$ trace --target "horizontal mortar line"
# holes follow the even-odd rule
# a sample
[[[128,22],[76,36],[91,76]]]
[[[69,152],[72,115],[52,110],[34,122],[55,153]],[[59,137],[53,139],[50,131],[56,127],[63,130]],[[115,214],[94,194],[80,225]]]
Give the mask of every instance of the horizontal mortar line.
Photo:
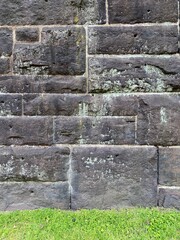
[[[129,27],[144,26],[178,26],[178,22],[170,22],[156,23],[152,23],[149,22],[145,23],[117,23],[101,24],[103,25],[99,24],[89,24],[88,27]]]
[[[5,184],[9,183],[7,184],[13,184],[20,183],[18,184],[22,183],[25,184],[29,183],[40,184],[49,184],[62,183],[60,184],[64,183],[68,183],[68,180],[62,181],[39,181],[35,180],[29,181],[25,181],[21,180],[23,181],[0,181],[0,185],[7,183]]]
[[[55,75],[47,74],[39,75],[35,75],[25,74],[21,75],[13,73],[8,73],[10,74],[0,74],[0,78],[3,77],[10,76],[15,77],[19,77],[21,78],[26,77],[33,78],[31,77],[36,78],[42,78],[41,81],[42,83],[43,81],[43,77],[55,77],[53,78],[57,77],[72,78],[70,77],[75,78],[86,77],[85,74],[77,75],[61,75],[59,74]],[[8,57],[4,57],[1,59],[5,58],[3,59],[8,59],[12,56]],[[39,82],[39,80],[35,81],[38,82]]]
[[[70,146],[73,148],[74,147],[80,147],[84,148],[89,147],[93,147],[106,148],[110,147],[115,148],[124,148],[122,147],[129,148],[148,148],[146,147],[152,148],[156,148],[156,146],[152,145],[139,145],[131,144],[133,145],[127,144],[118,145],[106,144],[55,144],[52,146],[57,146],[61,147]]]
[[[178,146],[175,145],[171,146],[163,146],[159,145],[157,146],[161,149],[166,149],[164,148],[168,149],[166,148],[170,149],[179,148],[180,150],[180,146],[176,145]]]
[[[87,57],[90,58],[111,58],[109,59],[114,58],[137,58],[141,57],[148,58],[172,58],[173,56],[176,57],[180,57],[180,54],[179,53],[165,54],[125,54],[127,53],[123,54],[116,54],[118,55],[114,54],[91,54],[89,53]]]
[[[44,25],[0,25],[0,28],[11,28],[15,29],[26,28],[42,28],[51,27],[49,28],[58,27],[76,27],[78,28],[88,26],[88,24],[77,25],[75,24],[67,24],[69,25],[65,24],[46,24]]]
[[[175,189],[180,190],[180,186],[170,186],[158,185],[158,189],[172,189],[177,190]]]

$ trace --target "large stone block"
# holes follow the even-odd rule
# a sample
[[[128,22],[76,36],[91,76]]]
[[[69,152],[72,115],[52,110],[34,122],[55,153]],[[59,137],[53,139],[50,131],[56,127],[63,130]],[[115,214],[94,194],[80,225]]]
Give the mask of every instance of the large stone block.
[[[67,181],[67,174],[69,167],[68,162],[69,164],[69,156],[70,150],[66,147],[33,147],[27,146],[23,147],[14,146],[10,147],[0,147],[0,180],[3,181],[9,180],[14,181],[47,181],[51,182],[60,181]]]
[[[103,93],[110,92],[115,93],[122,92],[126,93],[133,92],[173,92],[180,91],[180,84],[179,80],[180,76],[180,58],[177,56],[147,56],[145,57],[141,56],[135,55],[130,57],[124,56],[119,57],[107,58],[103,57],[89,58],[89,91],[93,93]]]
[[[52,208],[69,209],[69,203],[70,199],[69,190],[69,186],[67,182],[46,183],[24,182],[0,182],[0,210],[11,210],[9,211],[16,210],[34,209],[41,208]]]
[[[155,147],[89,147],[77,147],[73,149],[72,156],[71,189],[72,189],[71,198],[71,203],[72,209],[87,208],[97,208],[101,209],[126,207],[135,206],[156,206],[157,202],[157,151]]]
[[[108,0],[109,6],[109,22],[112,23],[140,23],[151,22],[155,23],[160,22],[175,22],[176,24],[178,17],[178,1],[176,0],[163,0],[159,1],[155,0],[132,0]]]
[[[139,111],[137,119],[137,142],[140,144],[167,146],[180,145],[180,130],[179,126],[180,116],[180,94],[143,94],[139,96]]]
[[[15,76],[9,75],[7,76],[0,76],[0,92],[3,93],[85,93],[86,91],[86,78],[82,76],[44,76],[40,75],[36,76],[32,75]]]
[[[160,147],[159,150],[159,184],[169,186],[180,186],[180,148],[178,147],[172,147],[164,148]]]
[[[45,117],[26,117],[20,116],[22,117],[0,117],[0,127],[1,131],[0,138],[0,144],[3,145],[22,145],[26,144],[33,145],[51,145],[53,140],[53,121],[51,118]]]
[[[13,29],[5,28],[0,28],[0,56],[11,56],[12,52],[13,43],[12,30]]]
[[[76,0],[50,0],[46,1],[42,0],[35,1],[37,0],[20,0],[16,1],[12,0],[8,0],[8,5],[6,0],[1,0],[0,5],[1,12],[0,21],[0,25],[45,25],[60,24],[64,25],[68,24],[103,23],[105,22],[105,0],[82,0],[84,1]]]
[[[160,26],[156,25],[151,26],[117,26],[89,27],[89,53],[92,54],[152,54],[156,54],[177,53],[178,51],[178,29],[177,25],[164,25]]]
[[[160,207],[169,208],[175,208],[180,209],[180,187],[170,187],[172,188],[164,187],[159,187],[159,205]]]
[[[131,144],[135,143],[135,117],[59,117],[55,119],[54,129],[55,131],[55,143],[59,143],[61,144],[65,143],[70,144]]]
[[[83,27],[58,27],[54,28],[43,28],[42,33],[42,44],[38,43],[38,44],[29,45],[25,44],[16,44],[14,51],[14,72],[20,74],[30,74],[37,75],[46,74],[58,75],[56,74],[67,75],[79,75],[85,73],[85,31]]]
[[[18,94],[17,95],[5,94],[0,94],[0,116],[15,115],[22,115],[22,96]]]

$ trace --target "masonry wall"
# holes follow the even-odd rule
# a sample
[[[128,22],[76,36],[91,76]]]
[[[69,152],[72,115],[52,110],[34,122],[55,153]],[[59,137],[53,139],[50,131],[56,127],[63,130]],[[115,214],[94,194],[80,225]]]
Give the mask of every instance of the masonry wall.
[[[0,0],[0,159],[0,210],[31,209],[43,207],[54,207],[64,209],[97,208],[101,209],[137,206],[156,206],[180,208],[180,69],[179,42],[179,7],[178,0],[59,0]]]

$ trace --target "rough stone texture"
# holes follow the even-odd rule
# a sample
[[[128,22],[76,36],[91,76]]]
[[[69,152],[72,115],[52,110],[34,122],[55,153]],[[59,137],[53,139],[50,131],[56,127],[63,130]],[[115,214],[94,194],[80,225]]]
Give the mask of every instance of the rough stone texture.
[[[69,198],[70,200],[68,183],[66,182],[47,183],[27,182],[0,182],[0,193],[1,191],[0,200],[0,210],[18,210],[44,208],[52,208],[69,209]]]
[[[0,56],[11,56],[12,52],[13,43],[12,34],[12,30],[8,28],[0,28]]]
[[[152,94],[154,95],[148,94],[143,95],[139,95],[139,110],[137,124],[137,142],[140,144],[167,146],[180,145],[180,130],[179,126],[180,112],[180,94]]]
[[[155,0],[122,0],[108,0],[109,6],[109,22],[112,23],[143,23],[150,22],[154,23],[161,22],[177,22],[178,14],[178,0],[163,0],[159,1]]]
[[[107,92],[114,93],[123,92],[121,93],[138,92],[178,92],[180,89],[180,84],[179,80],[180,76],[180,58],[177,56],[148,56],[144,57],[142,56],[136,55],[129,57],[125,56],[113,58],[97,58],[89,58],[89,91],[93,93],[105,93]]]
[[[159,205],[160,207],[169,208],[175,208],[180,209],[180,188],[175,188],[159,187]]]
[[[109,27],[111,26],[97,27],[89,27],[89,44],[88,48],[90,54],[144,54],[161,54],[170,53],[170,54],[178,52],[178,30],[177,25],[166,25],[158,26],[155,25],[151,26],[115,26]]]
[[[86,91],[86,78],[82,76],[40,76],[42,75],[34,76],[29,75],[27,76],[15,76],[11,75],[9,76],[0,76],[0,92],[3,93],[56,93],[85,93]]]
[[[0,147],[0,180],[3,181],[11,180],[12,181],[47,181],[51,182],[60,181],[67,181],[67,172],[69,168],[68,164],[69,162],[69,156],[70,150],[66,147],[24,147],[17,147],[11,146],[13,147]]]
[[[72,159],[72,170],[73,172],[71,181],[72,187],[71,205],[72,209],[87,208],[101,208],[99,209],[116,208],[134,206],[156,206],[156,191],[157,183],[156,179],[157,173],[157,153],[156,148],[152,147],[81,147],[73,148]]]
[[[10,59],[8,58],[3,58],[5,57],[1,58],[0,59],[0,74],[8,74],[10,71]]]
[[[18,94],[17,95],[5,94],[0,94],[0,116],[15,115],[21,115],[22,113],[22,96]]]
[[[14,72],[18,74],[26,74],[39,75],[46,74],[59,75],[57,74],[66,75],[80,75],[84,73],[85,69],[85,31],[83,27],[60,27],[56,28],[43,28],[42,35],[42,43],[32,44],[34,45],[20,44],[16,44],[14,51]]]
[[[32,25],[63,24],[67,24],[104,23],[105,21],[105,0],[85,0],[81,1],[77,0],[50,0],[46,1],[42,0],[35,1],[37,0],[20,0],[16,1],[12,0],[8,0],[8,5],[6,0],[1,0],[0,5],[1,12],[0,21],[0,25]]]
[[[55,142],[61,144],[65,143],[70,144],[115,144],[131,144],[135,143],[135,117],[60,117],[55,119],[55,123],[54,127],[55,131]]]
[[[51,145],[53,140],[53,122],[51,118],[45,117],[24,117],[20,116],[22,117],[0,117],[0,127],[1,131],[0,138],[0,144],[3,145],[12,145],[10,144],[19,145],[27,145],[25,144],[34,145]]]
[[[159,150],[159,184],[169,186],[180,186],[180,148],[178,147],[167,148],[167,147],[164,148],[160,147]]]
[[[30,28],[22,27],[24,28],[20,28],[16,29],[16,41],[29,42],[34,42],[39,41],[39,29],[37,28]]]

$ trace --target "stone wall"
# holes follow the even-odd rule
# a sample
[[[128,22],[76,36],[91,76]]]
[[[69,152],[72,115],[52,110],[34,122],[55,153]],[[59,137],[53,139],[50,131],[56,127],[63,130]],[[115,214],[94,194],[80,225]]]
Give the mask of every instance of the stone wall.
[[[159,206],[180,208],[180,57],[178,52],[179,26],[179,0],[39,0],[0,0],[0,7],[0,146],[0,210],[31,209],[42,207],[54,207],[64,209],[97,208],[101,209],[137,206]]]

